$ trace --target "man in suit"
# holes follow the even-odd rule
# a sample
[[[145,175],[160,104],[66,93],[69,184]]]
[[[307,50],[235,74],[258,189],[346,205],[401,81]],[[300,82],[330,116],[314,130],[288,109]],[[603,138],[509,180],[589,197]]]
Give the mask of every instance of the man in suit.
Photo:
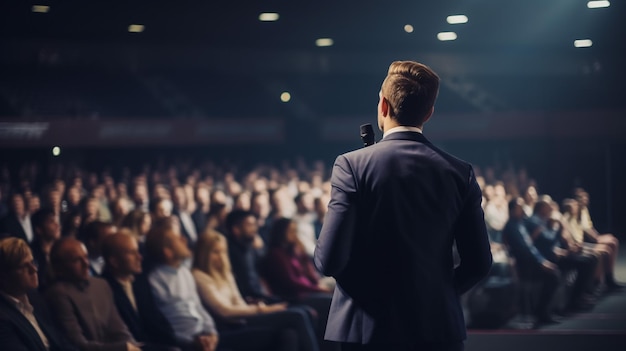
[[[75,351],[66,341],[50,321],[45,305],[37,293],[38,281],[37,268],[34,262],[32,253],[28,245],[24,240],[17,238],[8,238],[0,240],[0,344],[3,350],[22,351]]]
[[[15,193],[11,195],[11,200],[10,209],[7,215],[0,220],[0,236],[4,235],[12,237],[16,237],[24,240],[30,243],[33,241],[34,237],[30,214],[27,212],[23,195],[20,193]]]
[[[129,235],[122,233],[116,233],[106,237],[102,244],[102,254],[105,261],[105,268],[102,276],[109,284],[113,293],[116,308],[135,340],[145,343],[143,350],[173,350],[178,349],[167,345],[175,345],[176,341],[172,337],[173,331],[165,318],[158,310],[150,290],[150,286],[145,275],[141,275],[142,271],[142,259],[136,239]]]
[[[103,279],[90,276],[89,271],[87,251],[81,242],[73,238],[62,238],[53,245],[50,256],[51,264],[57,281],[49,287],[46,293],[48,304],[62,330],[71,343],[82,350],[123,351],[139,351],[140,349],[116,309],[110,287]]]
[[[315,251],[315,264],[322,273],[337,280],[325,335],[326,339],[342,342],[343,350],[463,350],[466,333],[459,297],[488,274],[492,261],[490,248],[481,205],[481,192],[470,165],[438,149],[422,135],[423,124],[432,116],[440,79],[429,67],[416,62],[393,62],[382,85],[378,107],[378,124],[384,138],[377,144],[339,156],[335,162],[331,179],[332,189],[329,207]],[[458,268],[453,266],[453,245],[455,241],[461,260]]]

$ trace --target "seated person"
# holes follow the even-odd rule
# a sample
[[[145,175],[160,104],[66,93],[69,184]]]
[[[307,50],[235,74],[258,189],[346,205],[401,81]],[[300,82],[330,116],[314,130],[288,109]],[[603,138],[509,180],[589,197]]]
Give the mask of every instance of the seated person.
[[[530,311],[536,319],[536,325],[551,323],[553,320],[549,306],[557,290],[560,278],[560,272],[557,266],[542,255],[534,245],[533,241],[525,226],[524,221],[525,214],[523,209],[524,203],[523,198],[519,197],[514,199],[509,202],[509,213],[510,217],[504,228],[503,235],[503,239],[507,246],[511,255],[516,261],[516,268],[519,278],[526,281],[538,281],[541,285],[539,296],[533,311]]]
[[[51,248],[55,241],[60,238],[60,226],[54,213],[51,209],[43,208],[33,214],[31,217],[35,238],[31,244],[32,252],[34,259],[38,266],[39,290],[44,292],[51,280],[51,271],[49,267],[50,259],[50,254]]]
[[[88,256],[85,246],[78,240],[69,237],[60,239],[53,245],[50,257],[52,267],[56,280],[48,289],[46,293],[48,304],[62,330],[71,343],[82,350],[138,351],[140,349],[116,309],[111,289],[105,280],[90,276]]]
[[[195,282],[188,266],[182,263],[190,259],[192,255],[185,240],[177,230],[167,226],[155,226],[148,234],[146,241],[146,250],[153,265],[148,275],[148,280],[158,308],[165,317],[173,329],[178,346],[186,350],[213,351],[223,347],[228,349],[243,350],[266,350],[273,346],[273,336],[269,328],[253,328],[243,327],[239,330],[218,332],[214,320],[204,308],[200,300]]]
[[[51,321],[47,312],[47,308],[37,293],[38,283],[37,268],[34,262],[32,253],[28,245],[24,240],[16,238],[8,238],[0,240],[0,344],[3,350],[59,351],[75,351],[76,349],[69,344]]]
[[[197,284],[200,297],[203,302],[212,312],[223,320],[244,319],[247,325],[254,325],[267,326],[279,331],[285,329],[297,331],[297,341],[292,345],[282,345],[283,350],[318,350],[315,332],[307,312],[299,308],[288,308],[285,303],[267,305],[262,302],[250,304],[243,299],[238,289],[230,268],[226,240],[222,235],[215,231],[209,230],[199,237],[196,245],[193,274]]]
[[[104,265],[104,259],[102,258],[101,249],[102,243],[105,237],[116,232],[117,228],[112,224],[96,220],[85,225],[81,230],[79,234],[79,238],[85,245],[89,254],[89,271],[92,276],[101,276]]]
[[[142,274],[142,257],[139,252],[137,240],[131,235],[120,232],[106,237],[102,244],[102,254],[105,261],[105,265],[102,277],[108,282],[113,293],[115,304],[119,313],[135,339],[143,344],[142,350],[177,350],[171,346],[177,344],[173,338],[168,338],[173,332],[164,317],[157,309],[146,276]]]
[[[554,209],[551,198],[543,196],[536,202],[533,216],[526,220],[526,227],[532,238],[535,246],[540,253],[548,260],[556,264],[562,272],[568,270],[574,270],[577,274],[572,289],[571,294],[565,306],[566,310],[576,311],[589,308],[594,303],[586,293],[590,288],[595,270],[598,262],[595,256],[584,255],[583,252],[574,247],[568,246],[562,235],[562,227],[559,221],[552,217]]]
[[[608,233],[604,234],[600,234],[595,228],[591,219],[588,207],[589,205],[589,194],[585,191],[581,189],[577,189],[576,194],[576,199],[579,204],[579,212],[580,224],[584,233],[584,241],[601,245],[603,250],[607,252],[608,256],[605,284],[611,290],[621,290],[624,286],[618,283],[617,283],[614,277],[614,270],[619,250],[619,240],[613,235]]]
[[[297,223],[287,218],[282,218],[275,221],[270,231],[268,248],[268,252],[263,265],[267,281],[272,291],[276,294],[290,300],[300,300],[312,294],[329,294],[333,291],[324,284],[314,266],[311,258],[306,252],[297,234],[298,230]]]

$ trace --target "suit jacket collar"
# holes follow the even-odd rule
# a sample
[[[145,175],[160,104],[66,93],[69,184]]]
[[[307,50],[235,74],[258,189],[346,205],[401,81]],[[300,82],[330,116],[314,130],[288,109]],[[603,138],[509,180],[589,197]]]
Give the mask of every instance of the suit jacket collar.
[[[28,339],[36,345],[37,349],[42,351],[46,350],[41,338],[35,329],[25,316],[20,312],[16,306],[3,297],[0,297],[0,308],[16,326],[20,331],[27,335]],[[40,327],[45,334],[49,341],[51,350],[53,346],[53,340],[50,340],[50,335],[43,324],[36,315],[35,315]]]

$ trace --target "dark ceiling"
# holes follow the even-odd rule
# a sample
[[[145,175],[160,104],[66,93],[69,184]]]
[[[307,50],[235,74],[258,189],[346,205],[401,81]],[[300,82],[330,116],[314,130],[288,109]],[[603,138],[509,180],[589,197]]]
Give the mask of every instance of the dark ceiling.
[[[42,60],[50,66],[79,71],[85,67],[107,70],[125,70],[148,77],[165,79],[204,113],[216,112],[223,115],[237,106],[212,110],[210,103],[222,100],[222,94],[245,91],[250,104],[289,90],[294,98],[290,111],[297,115],[358,114],[368,112],[375,106],[376,95],[389,63],[397,59],[414,59],[432,66],[443,78],[438,110],[453,113],[466,112],[528,110],[611,109],[626,107],[623,85],[626,75],[626,6],[623,1],[613,0],[609,8],[589,9],[585,0],[530,0],[518,1],[462,0],[417,1],[403,0],[371,1],[269,1],[265,0],[225,1],[86,1],[7,0],[0,4],[0,72],[12,77],[4,82],[5,89],[11,90],[11,82],[32,66],[41,66]],[[451,25],[446,22],[446,16],[464,13],[469,19],[467,24]],[[458,35],[458,40],[446,42],[437,40],[437,32],[454,30]],[[259,22],[260,12],[277,12],[281,16],[277,22]],[[331,37],[335,44],[330,47],[315,47],[315,39]],[[575,39],[592,39],[593,47],[574,48]],[[214,100],[201,101],[202,91],[189,92],[202,84]],[[49,13],[33,13],[30,8],[35,4],[51,6]],[[141,33],[128,33],[129,24],[143,24],[146,30]],[[272,114],[284,111],[270,106],[260,113]],[[191,75],[202,80],[190,86],[187,78]],[[413,25],[413,33],[403,31],[406,24]]]

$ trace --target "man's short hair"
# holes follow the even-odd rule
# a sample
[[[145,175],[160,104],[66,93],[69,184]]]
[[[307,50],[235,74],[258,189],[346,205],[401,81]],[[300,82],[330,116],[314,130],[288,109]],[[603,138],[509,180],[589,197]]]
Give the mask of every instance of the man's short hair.
[[[23,259],[28,256],[31,251],[29,246],[23,239],[12,237],[0,239],[0,273],[5,273],[9,271],[18,267]]]
[[[232,229],[233,227],[241,225],[247,217],[251,216],[255,216],[252,212],[243,210],[234,210],[228,214],[226,218],[226,230],[229,234],[232,233]]]
[[[437,74],[427,66],[417,62],[409,61],[395,61],[390,65],[387,76],[383,82],[381,90],[383,96],[389,103],[391,115],[400,125],[419,126],[423,124],[429,112],[434,105],[438,94],[439,86],[439,78]]]
[[[173,230],[165,226],[158,226],[151,229],[146,236],[145,247],[146,253],[151,262],[158,263],[165,263],[165,257],[163,251],[164,247],[169,247],[171,244],[171,239],[168,234]]]
[[[55,216],[55,214],[53,210],[49,208],[45,207],[36,211],[31,217],[31,224],[33,229],[42,228],[44,225],[49,216]]]
[[[92,241],[97,241],[100,233],[106,228],[113,225],[111,223],[103,222],[104,221],[95,220],[85,225],[82,229],[79,234],[79,238],[82,242],[86,244]]]

